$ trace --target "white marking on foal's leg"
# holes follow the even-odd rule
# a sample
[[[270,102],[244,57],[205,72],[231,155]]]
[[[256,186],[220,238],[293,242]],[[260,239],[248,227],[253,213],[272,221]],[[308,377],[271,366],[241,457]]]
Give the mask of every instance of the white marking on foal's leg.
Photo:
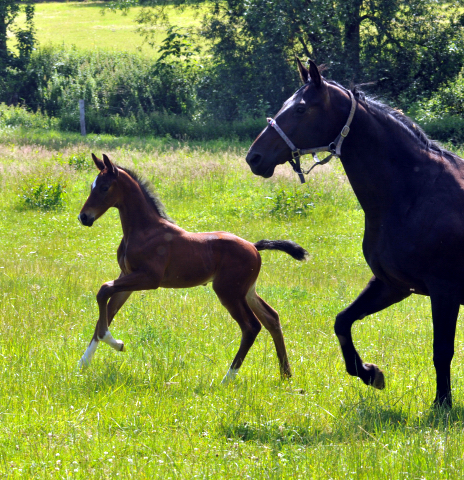
[[[90,364],[98,345],[97,341],[93,339],[87,348],[84,354],[80,360],[78,364],[79,368],[83,369],[87,368]]]
[[[104,342],[105,343],[106,343],[113,348],[118,351],[124,351],[124,343],[120,340],[115,340],[108,329],[105,334],[101,339],[99,336],[99,340]]]
[[[228,372],[226,374],[221,382],[221,384],[222,384],[226,385],[235,380],[236,376],[238,372],[238,369],[229,368]]]

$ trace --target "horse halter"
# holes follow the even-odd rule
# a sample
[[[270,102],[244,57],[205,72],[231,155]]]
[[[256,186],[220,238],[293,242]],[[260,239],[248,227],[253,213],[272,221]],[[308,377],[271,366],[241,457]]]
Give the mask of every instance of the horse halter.
[[[273,127],[292,151],[292,158],[289,162],[293,169],[299,176],[301,183],[305,183],[304,174],[309,174],[312,169],[316,166],[326,164],[335,156],[340,157],[342,143],[350,131],[350,126],[356,109],[357,103],[352,92],[348,90],[351,100],[351,108],[347,122],[336,139],[327,146],[304,149],[298,149],[277,124],[275,120],[271,118],[266,118],[269,126]],[[315,162],[307,171],[302,171],[300,164],[300,157],[307,154],[311,154]],[[317,156],[318,152],[330,152],[330,155],[320,161]]]

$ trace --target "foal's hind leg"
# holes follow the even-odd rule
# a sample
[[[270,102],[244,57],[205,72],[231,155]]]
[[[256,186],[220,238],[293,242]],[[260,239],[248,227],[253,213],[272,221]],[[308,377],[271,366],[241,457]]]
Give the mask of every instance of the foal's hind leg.
[[[273,339],[275,345],[280,366],[280,372],[282,377],[290,377],[292,376],[287,354],[279,317],[278,313],[257,294],[253,285],[253,287],[248,292],[246,299],[250,307],[262,324],[270,333]]]
[[[241,343],[238,351],[227,373],[221,383],[226,384],[234,380],[249,350],[253,344],[257,336],[261,329],[261,325],[245,299],[234,295],[228,288],[221,288],[213,284],[213,287],[219,299],[223,305],[240,326],[242,333]]]
[[[382,390],[385,385],[383,372],[374,364],[364,364],[354,346],[351,333],[352,324],[357,320],[361,319],[368,315],[382,310],[402,300],[410,295],[408,291],[396,289],[386,284],[374,276],[365,288],[353,303],[337,315],[335,326],[335,332],[339,340],[341,348],[345,361],[347,373],[351,375],[359,377],[366,384]]]

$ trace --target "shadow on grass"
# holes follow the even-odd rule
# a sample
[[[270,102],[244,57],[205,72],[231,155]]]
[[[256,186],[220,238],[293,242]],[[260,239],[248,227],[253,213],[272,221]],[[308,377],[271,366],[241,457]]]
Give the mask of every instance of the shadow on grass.
[[[433,430],[437,432],[443,432],[457,428],[461,431],[464,418],[464,406],[458,406],[450,410],[432,408],[424,414],[418,415],[411,415],[397,407],[393,408],[374,406],[374,407],[363,402],[340,409],[341,416],[335,420],[333,424],[305,420],[306,425],[291,425],[279,420],[264,422],[223,423],[220,428],[221,433],[227,438],[264,444],[276,448],[280,448],[285,445],[295,445],[310,446],[352,443],[363,437],[367,437],[378,442],[382,435],[400,434],[408,437],[413,431]]]

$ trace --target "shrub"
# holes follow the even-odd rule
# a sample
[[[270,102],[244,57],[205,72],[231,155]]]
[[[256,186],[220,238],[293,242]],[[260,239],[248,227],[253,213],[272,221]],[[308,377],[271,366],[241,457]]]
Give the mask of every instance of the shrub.
[[[295,189],[290,194],[282,188],[276,191],[273,197],[268,197],[269,200],[272,200],[273,205],[269,213],[276,216],[290,218],[288,217],[298,216],[303,217],[307,216],[314,204],[310,202],[311,195],[306,191]]]
[[[66,194],[65,185],[59,181],[36,180],[24,187],[21,195],[20,196],[24,207],[31,209],[50,210],[55,210],[64,208],[66,203]]]

